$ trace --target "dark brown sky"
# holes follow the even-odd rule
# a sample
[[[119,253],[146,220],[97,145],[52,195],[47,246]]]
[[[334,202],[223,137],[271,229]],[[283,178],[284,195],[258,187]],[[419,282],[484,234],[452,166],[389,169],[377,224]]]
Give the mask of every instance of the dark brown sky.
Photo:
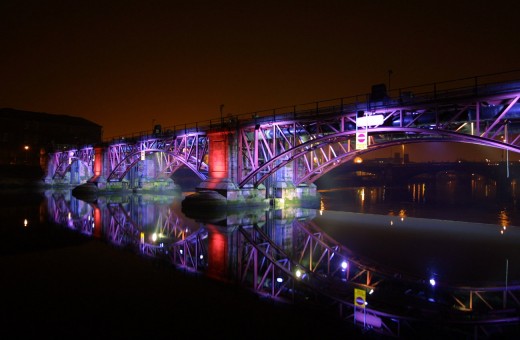
[[[520,46],[519,1],[384,1],[380,0],[292,1],[152,1],[112,0],[96,1],[52,0],[38,1],[2,0],[0,4],[0,106],[84,117],[104,126],[104,138],[150,129],[154,120],[166,126],[219,117],[219,105],[224,104],[224,113],[240,113],[370,92],[371,84],[387,82],[389,69],[393,70],[391,86],[395,88],[516,69],[520,68]]]

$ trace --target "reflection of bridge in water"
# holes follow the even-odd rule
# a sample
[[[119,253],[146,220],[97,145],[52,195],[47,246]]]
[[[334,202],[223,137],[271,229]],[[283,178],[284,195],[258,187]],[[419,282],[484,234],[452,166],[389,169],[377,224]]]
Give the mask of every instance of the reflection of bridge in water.
[[[180,210],[178,197],[133,195],[109,198],[98,198],[97,203],[88,203],[72,197],[69,191],[50,191],[46,193],[48,212],[54,222],[87,235],[99,238],[121,247],[131,248],[144,255],[167,260],[180,270],[203,273],[210,277],[232,283],[238,283],[272,299],[297,303],[311,302],[321,304],[324,309],[334,312],[341,318],[384,334],[395,336],[412,334],[418,328],[453,327],[468,334],[489,334],[520,322],[518,311],[520,305],[518,295],[520,286],[511,284],[504,287],[452,287],[437,285],[428,278],[413,277],[387,270],[358,256],[328,236],[312,221],[316,210],[298,209],[242,211],[232,215],[214,216],[210,222],[195,222],[184,217]],[[366,295],[364,303],[356,303],[354,289],[361,289]],[[411,290],[418,294],[408,294]]]

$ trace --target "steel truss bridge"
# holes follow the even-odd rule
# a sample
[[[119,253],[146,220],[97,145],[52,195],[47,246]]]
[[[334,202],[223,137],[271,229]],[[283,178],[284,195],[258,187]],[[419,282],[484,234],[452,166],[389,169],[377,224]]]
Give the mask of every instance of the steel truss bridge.
[[[137,166],[145,157],[156,157],[155,178],[167,178],[182,166],[189,168],[202,180],[208,179],[210,159],[209,145],[211,133],[218,131],[233,134],[230,157],[227,161],[231,166],[231,178],[239,188],[252,185],[256,187],[274,174],[297,185],[304,183],[311,183],[329,171],[366,152],[401,144],[443,141],[476,144],[520,153],[520,71],[514,71],[462,79],[390,91],[381,95],[374,92],[366,95],[335,99],[239,115],[231,115],[221,119],[165,128],[158,133],[146,133],[113,139],[103,145],[104,168],[103,174],[109,182],[123,181],[131,169]],[[63,179],[75,164],[85,172],[84,180],[75,179],[75,185],[88,179],[95,181],[94,171],[95,145],[58,150],[51,154],[47,178],[54,180]],[[365,130],[368,136],[368,148],[361,151],[357,147],[357,120],[359,116],[383,116],[377,125],[368,126]]]
[[[250,217],[226,227],[228,267],[233,268],[231,275],[219,278],[237,282],[263,296],[291,303],[313,303],[322,305],[325,311],[381,334],[398,337],[413,335],[416,327],[425,327],[453,329],[475,336],[492,334],[512,325],[517,326],[520,321],[520,285],[478,287],[439,285],[433,291],[426,279],[394,272],[358,256],[323,232],[304,212],[312,210],[296,209],[294,216],[300,217],[278,219],[270,210],[264,218],[258,218],[253,224]],[[190,272],[207,273],[213,256],[222,256],[212,251],[211,234],[223,235],[209,223],[195,228],[173,209],[168,208],[151,210],[142,200],[133,198],[101,204],[87,204],[63,192],[47,192],[47,207],[50,217],[54,222],[84,234],[103,238],[118,246],[131,247],[143,255],[167,260],[176,268]],[[361,307],[355,301],[354,288],[365,290],[367,304]]]

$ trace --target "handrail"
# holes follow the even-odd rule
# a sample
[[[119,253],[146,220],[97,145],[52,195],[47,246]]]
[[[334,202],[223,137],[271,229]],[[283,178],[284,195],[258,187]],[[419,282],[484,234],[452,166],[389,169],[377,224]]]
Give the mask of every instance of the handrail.
[[[237,114],[229,114],[224,117],[215,117],[204,120],[172,125],[164,127],[163,130],[172,132],[193,129],[197,129],[205,130],[222,126],[224,120],[243,118],[252,119],[272,116],[276,121],[276,117],[282,114],[286,115],[292,113],[296,118],[299,113],[305,112],[308,113],[315,109],[317,113],[320,108],[335,106],[342,107],[352,106],[356,107],[360,104],[365,104],[369,102],[371,93],[364,93],[364,94],[313,101],[294,105],[289,105],[272,108],[264,109]],[[437,94],[444,94],[454,90],[473,89],[477,90],[486,85],[503,83],[520,80],[520,69],[480,75],[437,82],[416,85],[394,89],[387,89],[387,99],[398,99],[402,98],[403,94],[412,93],[421,97],[433,94],[435,99]],[[109,142],[117,140],[133,139],[148,136],[153,136],[153,129],[150,129],[107,138],[103,138],[103,142]]]

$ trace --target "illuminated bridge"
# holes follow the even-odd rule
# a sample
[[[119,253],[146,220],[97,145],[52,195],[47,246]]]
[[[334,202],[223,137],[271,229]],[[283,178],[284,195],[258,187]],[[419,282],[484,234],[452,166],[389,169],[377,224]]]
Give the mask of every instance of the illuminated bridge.
[[[252,203],[272,198],[280,199],[286,202],[302,200],[316,195],[314,180],[361,154],[394,145],[446,141],[482,145],[518,153],[520,149],[520,70],[386,91],[385,86],[374,86],[370,94],[347,97],[224,117],[208,121],[179,125],[110,140],[103,144],[61,149],[49,154],[46,182],[53,185],[79,185],[87,182],[101,190],[128,190],[151,189],[168,190],[172,188],[171,175],[181,167],[187,167],[201,179],[198,192],[217,192],[229,201]]]

